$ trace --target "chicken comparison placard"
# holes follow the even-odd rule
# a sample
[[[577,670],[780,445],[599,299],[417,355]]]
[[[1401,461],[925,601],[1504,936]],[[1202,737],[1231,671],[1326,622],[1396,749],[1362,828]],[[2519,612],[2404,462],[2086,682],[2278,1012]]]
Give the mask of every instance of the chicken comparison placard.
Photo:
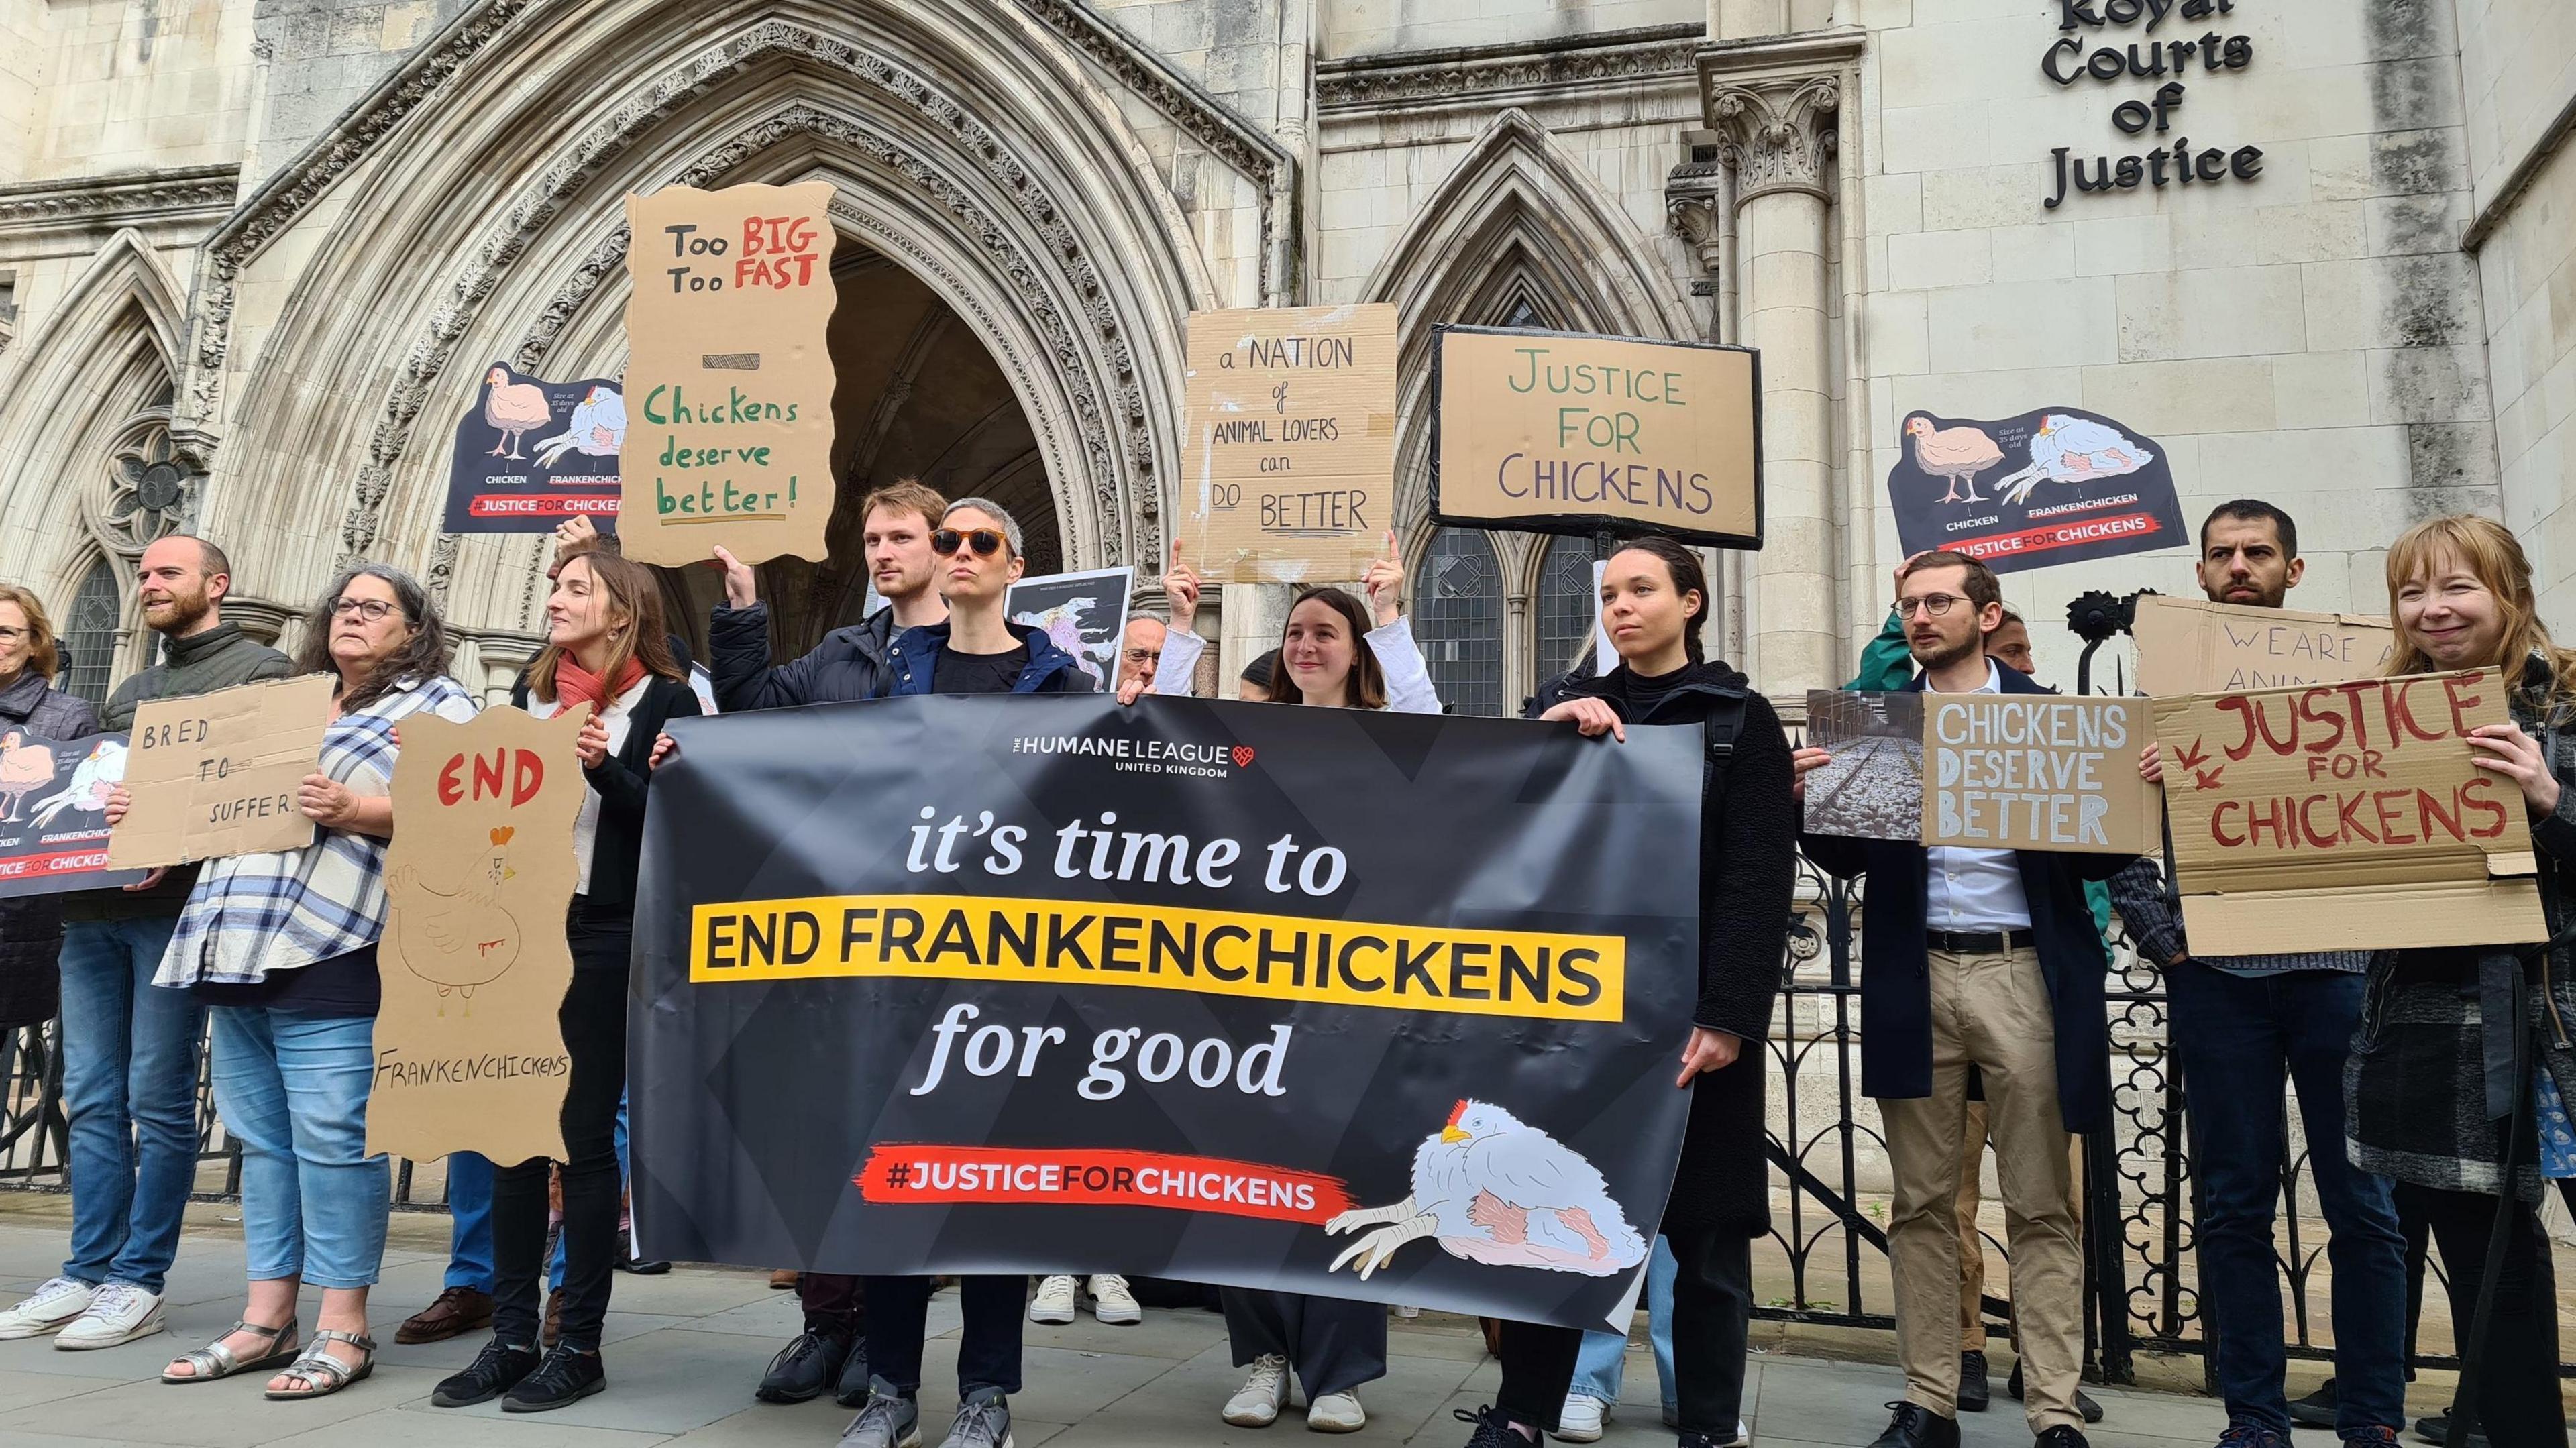
[[[2004,420],[1951,419],[1917,411],[1903,419],[1887,487],[1903,551],[1949,549],[1980,559],[1999,574],[2192,544],[2162,446],[2121,422],[2077,408],[2052,406]]]
[[[620,462],[628,421],[620,382],[592,377],[571,382],[549,382],[496,361],[485,371],[476,399],[455,427],[444,530],[451,533],[547,532],[573,516],[588,516],[602,532],[614,531],[621,486]]]
[[[932,697],[673,722],[678,751],[655,776],[636,920],[633,1196],[643,1255],[865,1273],[1126,1271],[1592,1327],[1627,1309],[1665,1202],[1691,1100],[1671,1079],[1697,990],[1699,730],[1633,727],[1621,749],[1503,721],[1171,699],[1128,710],[1103,697]]]

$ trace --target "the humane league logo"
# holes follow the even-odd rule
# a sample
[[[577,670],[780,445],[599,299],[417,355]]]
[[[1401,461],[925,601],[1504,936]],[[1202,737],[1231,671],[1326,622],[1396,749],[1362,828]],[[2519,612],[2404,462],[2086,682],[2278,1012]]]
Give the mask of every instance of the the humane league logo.
[[[1015,736],[1011,744],[1011,753],[1098,757],[1106,759],[1120,772],[1227,778],[1236,770],[1250,768],[1257,754],[1251,746],[1192,742],[1150,737],[1102,737],[1082,735]]]

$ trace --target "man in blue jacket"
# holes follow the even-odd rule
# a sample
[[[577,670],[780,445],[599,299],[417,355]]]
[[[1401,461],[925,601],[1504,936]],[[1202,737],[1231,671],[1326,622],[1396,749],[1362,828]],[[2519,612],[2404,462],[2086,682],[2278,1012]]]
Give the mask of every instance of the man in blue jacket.
[[[2109,1125],[2108,1027],[2103,1001],[2109,961],[2085,898],[2083,881],[2106,878],[2130,861],[2128,856],[1953,848],[1807,834],[1808,857],[1838,877],[1869,876],[1863,915],[1863,1090],[1880,1103],[1896,1189],[1888,1236],[1907,1395],[1872,1448],[1957,1448],[1959,1245],[1955,1225],[1968,1071],[1980,1073],[2012,1231],[2013,1294],[2026,1370],[2026,1414],[2038,1448],[2085,1448],[2076,1396],[2083,1336],[2081,1234],[2071,1207],[2070,1134]],[[2050,693],[1985,655],[1984,640],[2002,621],[2001,585],[1985,564],[1951,551],[1918,556],[1900,581],[1897,608],[1918,673],[1906,688],[1945,693]]]

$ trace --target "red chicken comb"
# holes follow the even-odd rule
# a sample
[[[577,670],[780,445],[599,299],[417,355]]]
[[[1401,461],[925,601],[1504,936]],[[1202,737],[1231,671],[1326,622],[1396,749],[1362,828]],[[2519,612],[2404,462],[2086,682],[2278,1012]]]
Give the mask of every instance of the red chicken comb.
[[[1461,1098],[1456,1103],[1445,1124],[1452,1127],[1456,1126],[1471,1103],[1468,1099]]]

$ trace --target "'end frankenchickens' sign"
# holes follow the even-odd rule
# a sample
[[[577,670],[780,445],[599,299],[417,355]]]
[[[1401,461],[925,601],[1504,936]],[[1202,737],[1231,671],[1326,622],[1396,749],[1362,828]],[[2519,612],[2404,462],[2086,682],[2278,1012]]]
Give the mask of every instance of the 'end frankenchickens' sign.
[[[2052,407],[2003,420],[1953,419],[1915,411],[1901,423],[1898,458],[1888,475],[1889,498],[1905,554],[1941,547],[1981,559],[1999,574],[2191,544],[2162,444],[2115,420],[2071,407]]]

